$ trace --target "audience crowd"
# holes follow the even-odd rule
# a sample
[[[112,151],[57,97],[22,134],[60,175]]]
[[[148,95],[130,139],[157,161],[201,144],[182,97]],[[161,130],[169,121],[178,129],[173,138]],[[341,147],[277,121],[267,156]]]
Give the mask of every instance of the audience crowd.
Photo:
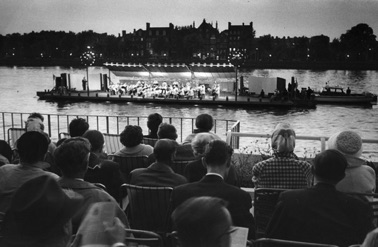
[[[125,228],[129,228],[130,210],[121,203],[127,201],[126,195],[119,190],[125,182],[133,185],[147,187],[173,187],[170,198],[169,229],[179,245],[185,247],[204,246],[231,246],[232,232],[241,227],[246,229],[249,242],[252,246],[257,237],[251,195],[239,186],[240,176],[231,161],[235,151],[213,131],[214,119],[208,114],[197,115],[194,132],[184,138],[182,143],[177,141],[178,135],[174,125],[165,122],[159,113],[149,115],[147,121],[148,134],[144,135],[141,126],[127,125],[118,137],[124,147],[112,154],[106,154],[104,134],[92,128],[84,118],[75,118],[69,123],[68,135],[54,143],[45,131],[44,118],[40,113],[31,113],[25,123],[25,133],[16,141],[14,151],[6,141],[0,140],[0,246],[60,246],[125,246]],[[376,192],[376,174],[374,165],[362,158],[362,140],[358,133],[348,130],[336,133],[327,140],[327,150],[320,152],[310,163],[295,156],[295,131],[289,123],[278,123],[271,135],[272,156],[251,166],[252,178],[255,188],[272,188],[285,190],[279,196],[274,212],[266,230],[266,237],[287,240],[336,245],[342,247],[357,244],[364,246],[374,246],[378,233],[370,204],[374,197],[368,195]],[[148,156],[146,164],[126,174],[120,170],[124,163],[119,163],[114,157],[131,157]],[[181,173],[175,172],[177,163],[186,165]],[[101,237],[96,237],[92,229],[102,229]],[[91,234],[91,244],[84,244]],[[167,243],[166,234],[162,239]],[[363,197],[352,193],[361,193]]]

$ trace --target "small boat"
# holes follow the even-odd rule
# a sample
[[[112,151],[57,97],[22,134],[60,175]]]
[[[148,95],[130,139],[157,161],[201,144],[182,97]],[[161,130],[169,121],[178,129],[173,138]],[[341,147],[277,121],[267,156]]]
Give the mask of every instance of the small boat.
[[[337,86],[328,86],[328,85],[323,88],[321,92],[315,93],[315,102],[318,104],[340,104],[347,105],[345,104],[352,105],[372,105],[377,104],[377,95],[367,92],[359,94],[357,93],[351,93],[349,86],[345,92],[343,87]]]

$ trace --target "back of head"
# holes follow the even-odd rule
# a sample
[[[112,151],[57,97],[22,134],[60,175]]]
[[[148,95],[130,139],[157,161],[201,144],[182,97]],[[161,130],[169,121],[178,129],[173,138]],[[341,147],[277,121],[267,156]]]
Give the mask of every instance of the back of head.
[[[83,135],[84,138],[88,139],[91,145],[91,151],[95,152],[97,151],[101,152],[104,144],[104,137],[102,133],[100,131],[96,130],[87,130]]]
[[[43,161],[45,156],[48,149],[48,140],[45,135],[37,131],[28,131],[30,132],[25,132],[17,141],[17,150],[19,154],[21,162],[26,163],[32,164],[37,162],[39,161]]]
[[[71,236],[70,229],[70,220],[80,207],[82,202],[82,198],[78,197],[71,198],[67,196],[65,192],[61,189],[56,180],[46,174],[27,181],[17,190],[12,199],[10,207],[5,216],[1,230],[2,239],[5,246],[50,246],[45,243],[55,243],[58,247],[57,243],[63,244],[67,244]]]
[[[89,155],[91,147],[90,143],[86,138],[80,137],[72,137],[74,138],[69,138],[65,140],[62,144],[57,147],[54,153],[54,156],[56,164],[60,169],[64,177],[72,178],[81,177],[77,175],[84,175],[88,165]]]
[[[197,134],[196,134],[191,143],[191,145],[193,152],[195,156],[200,156],[204,155],[206,148],[209,143],[214,140],[219,140],[221,139],[217,136],[209,133],[199,133]]]
[[[295,145],[295,136],[296,138],[295,132],[291,127],[289,123],[279,123],[275,128],[272,134],[271,139],[272,149],[280,153],[289,153],[294,151]]]
[[[322,152],[316,155],[313,161],[312,171],[314,175],[318,181],[328,182],[336,184],[344,178],[345,174],[345,170],[348,164],[346,159],[343,154],[338,151],[333,149],[329,149]]]
[[[172,218],[175,229],[177,229],[178,237],[182,247],[195,247],[230,246],[229,232],[233,223],[232,222],[231,217],[226,207],[226,203],[222,199],[213,197],[199,197],[195,198],[191,198],[187,200],[178,207],[176,209],[172,214]]]
[[[205,161],[207,165],[207,166],[214,167],[219,167],[224,165],[225,163],[229,168],[230,164],[230,160],[233,153],[233,150],[225,141],[221,140],[212,140],[208,145],[205,152]]]
[[[346,155],[348,155],[356,157],[360,157],[362,154],[362,140],[361,138],[356,132],[352,131],[343,131],[335,134],[330,137],[327,143],[329,149],[335,149]]]
[[[159,126],[157,134],[159,140],[160,139],[167,139],[176,140],[177,138],[178,137],[176,128],[172,125],[167,123],[161,123]]]
[[[44,119],[43,115],[37,112],[35,112],[31,113],[28,117],[28,119],[34,118],[35,120],[36,118],[41,120],[42,123],[44,120]]]
[[[157,113],[153,113],[148,116],[147,125],[147,126],[151,131],[152,132],[157,132],[159,126],[162,122],[163,121],[163,117],[159,114]]]
[[[2,140],[0,140],[0,155],[4,156],[9,162],[12,162],[12,158],[13,154],[12,150],[10,146],[6,141]]]
[[[201,114],[197,116],[195,124],[197,129],[201,131],[199,132],[209,132],[213,127],[213,119],[211,115],[207,114]]]
[[[89,125],[85,119],[81,118],[76,118],[71,121],[69,125],[69,132],[71,137],[74,137],[81,136],[89,129]]]
[[[121,132],[120,137],[120,142],[126,147],[131,148],[129,147],[134,147],[140,144],[142,144],[141,143],[143,139],[143,135],[141,127],[136,125],[129,125],[125,127],[125,129]]]
[[[155,144],[153,152],[155,157],[157,161],[162,162],[168,162],[172,161],[172,158],[176,150],[177,143],[175,141],[168,139],[159,139]]]

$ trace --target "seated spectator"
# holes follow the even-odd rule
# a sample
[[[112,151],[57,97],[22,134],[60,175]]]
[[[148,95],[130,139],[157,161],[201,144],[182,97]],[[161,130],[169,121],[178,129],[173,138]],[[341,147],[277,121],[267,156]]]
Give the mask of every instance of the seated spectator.
[[[295,142],[295,132],[288,123],[281,123],[276,126],[271,137],[271,143],[273,151],[273,157],[262,161],[254,165],[252,170],[253,176],[252,180],[257,188],[271,188],[296,189],[310,187],[312,183],[311,166],[308,162],[299,160],[297,156],[294,154]]]
[[[159,126],[158,133],[158,138],[161,139],[168,139],[173,140],[176,146],[176,152],[174,157],[173,160],[178,161],[185,161],[189,160],[190,161],[195,159],[195,157],[191,148],[190,144],[184,144],[180,145],[177,141],[176,143],[177,136],[178,137],[176,128],[172,125],[167,123],[163,123]]]
[[[145,137],[149,138],[158,139],[157,133],[159,125],[162,123],[163,119],[161,115],[157,113],[153,113],[148,116],[147,125],[147,126],[149,130],[149,134],[144,136]]]
[[[0,166],[4,165],[5,164],[10,164],[13,160],[13,152],[10,146],[6,141],[2,140],[0,140]]]
[[[54,154],[57,166],[61,169],[63,176],[58,181],[59,185],[66,190],[71,190],[81,195],[84,199],[84,204],[77,212],[72,219],[73,229],[73,233],[77,233],[76,232],[84,217],[90,205],[96,202],[113,202],[116,208],[116,216],[120,218],[123,223],[128,226],[128,222],[124,213],[117,203],[115,199],[102,189],[88,182],[84,181],[84,176],[87,170],[90,154],[90,144],[88,140],[82,137],[74,137],[66,140],[57,148]]]
[[[70,137],[74,137],[81,136],[89,129],[89,125],[85,119],[81,118],[76,118],[72,120],[69,125],[69,131]]]
[[[13,196],[17,189],[28,180],[43,175],[48,175],[55,179],[59,179],[58,175],[42,170],[49,166],[43,161],[48,148],[48,140],[42,133],[34,131],[26,132],[17,140],[17,151],[20,158],[20,163],[16,165],[12,164],[7,164],[0,167],[0,212],[5,212],[7,211]]]
[[[163,187],[175,187],[179,185],[183,184],[187,182],[186,178],[181,175],[175,173],[170,166],[176,149],[176,145],[173,140],[165,139],[159,139],[156,144],[153,151],[156,161],[147,168],[141,168],[133,170],[130,174],[130,184],[142,186]]]
[[[201,114],[196,117],[196,121],[195,123],[196,129],[193,130],[193,133],[186,137],[183,143],[184,144],[190,144],[195,135],[199,133],[207,132],[213,135],[217,135],[209,131],[211,131],[212,130],[214,122],[213,124],[213,120],[214,121],[211,115],[207,114]]]
[[[142,144],[143,134],[142,135],[142,130],[140,126],[133,125],[129,125],[125,127],[125,129],[121,132],[120,137],[120,141],[125,147],[120,150],[113,155],[122,156],[141,156],[145,155],[148,156],[153,153],[153,149],[154,148],[149,145]]]
[[[340,181],[336,186],[336,189],[343,192],[373,193],[375,192],[376,182],[376,175],[374,169],[366,165],[366,160],[361,158],[362,150],[362,140],[360,136],[355,132],[351,131],[342,131],[331,136],[328,141],[328,149],[335,149],[341,152],[345,157],[347,159],[348,165],[345,178]]]
[[[315,179],[315,185],[309,188],[287,191],[281,193],[274,213],[267,228],[267,237],[271,238],[327,244],[342,246],[347,246],[355,244],[361,244],[364,240],[366,234],[374,228],[372,221],[373,216],[371,207],[365,202],[341,192],[337,191],[335,185],[345,177],[345,171],[348,165],[347,161],[343,155],[337,150],[327,150],[320,153],[314,158],[312,169]]]
[[[174,228],[177,232],[178,239],[180,246],[185,247],[229,247],[231,242],[230,239],[230,235],[232,231],[232,220],[229,212],[227,209],[226,202],[219,198],[204,196],[203,197],[191,198],[187,200],[178,207],[176,209],[172,214],[172,219]]]
[[[235,226],[245,227],[249,229],[249,239],[254,238],[255,230],[255,226],[254,219],[250,211],[252,207],[252,201],[250,195],[245,191],[224,182],[224,179],[229,171],[233,149],[225,142],[221,140],[214,140],[209,143],[208,150],[205,155],[204,159],[207,169],[207,173],[200,181],[192,183],[185,184],[174,188],[171,197],[171,206],[172,211],[189,198],[194,197],[209,196],[218,197],[226,201],[228,204],[227,208],[230,213]]]
[[[194,138],[191,143],[191,148],[192,146],[193,153],[196,158],[196,160],[188,163],[184,171],[185,175],[189,182],[195,182],[200,180],[207,174],[206,166],[203,161],[205,154],[206,149],[209,143],[213,140],[220,140],[216,135],[212,135],[208,133],[198,133]],[[234,167],[231,165],[228,173],[225,178],[225,182],[232,185],[238,186],[238,179],[237,174]]]
[[[16,191],[0,228],[0,246],[15,247],[22,247],[26,246],[33,247],[68,246],[72,235],[71,218],[80,207],[83,201],[82,197],[75,197],[71,198],[65,194],[54,179],[46,175],[41,175],[26,182]]]
[[[119,193],[120,187],[125,181],[124,177],[119,168],[119,164],[108,159],[106,153],[103,152],[104,142],[104,138],[103,134],[99,131],[95,130],[87,130],[83,135],[84,138],[88,139],[91,145],[91,151],[89,159],[88,169],[84,177],[84,180],[93,183],[99,183],[103,184],[107,188],[107,192],[117,200],[119,197]]]

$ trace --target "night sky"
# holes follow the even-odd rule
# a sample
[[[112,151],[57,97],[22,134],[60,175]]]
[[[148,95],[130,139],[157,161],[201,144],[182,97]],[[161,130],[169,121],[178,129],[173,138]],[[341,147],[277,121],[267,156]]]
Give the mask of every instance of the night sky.
[[[140,29],[146,29],[146,22],[150,22],[152,27],[167,27],[171,22],[176,26],[185,26],[192,25],[194,21],[197,28],[204,19],[214,25],[217,21],[220,32],[226,29],[229,21],[234,25],[248,24],[252,21],[257,37],[268,34],[280,37],[286,36],[295,37],[304,36],[309,37],[323,34],[332,38],[338,38],[348,30],[360,23],[366,23],[371,27],[376,35],[378,34],[378,0],[101,0],[0,0],[0,34],[39,32],[43,30],[66,31],[79,32],[89,30],[100,33],[105,33],[117,35],[124,30],[128,33]]]

